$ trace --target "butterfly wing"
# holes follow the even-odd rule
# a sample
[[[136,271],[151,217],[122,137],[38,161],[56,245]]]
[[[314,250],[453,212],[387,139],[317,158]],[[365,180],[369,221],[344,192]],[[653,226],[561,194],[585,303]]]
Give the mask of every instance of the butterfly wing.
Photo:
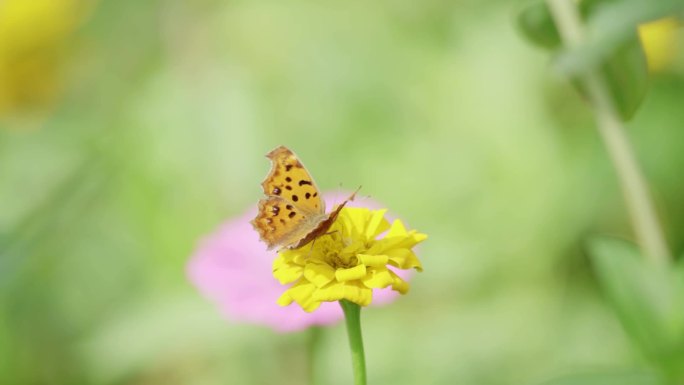
[[[266,155],[271,161],[272,165],[270,172],[262,183],[263,192],[268,196],[277,196],[291,202],[291,204],[299,210],[306,213],[323,215],[325,212],[325,204],[312,177],[293,152],[284,146],[279,146]]]
[[[269,250],[277,246],[285,248],[297,248],[307,243],[316,237],[311,237],[309,241],[302,243],[303,240],[310,236],[309,234],[323,223],[328,215],[314,214],[303,211],[289,201],[279,196],[270,196],[270,197],[260,200],[258,204],[258,213],[255,219],[251,222],[263,241],[267,244]]]

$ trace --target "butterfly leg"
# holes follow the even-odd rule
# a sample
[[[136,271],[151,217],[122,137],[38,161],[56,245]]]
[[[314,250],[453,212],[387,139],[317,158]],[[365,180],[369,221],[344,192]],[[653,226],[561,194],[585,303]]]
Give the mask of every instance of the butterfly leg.
[[[315,237],[311,243],[311,246],[309,251],[308,252],[307,257],[308,259],[311,255],[313,251],[316,240],[316,238]]]

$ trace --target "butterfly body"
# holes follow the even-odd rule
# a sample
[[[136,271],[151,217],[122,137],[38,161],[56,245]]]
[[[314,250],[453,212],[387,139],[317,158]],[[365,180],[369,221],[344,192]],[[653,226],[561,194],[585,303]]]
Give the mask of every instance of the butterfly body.
[[[312,177],[293,152],[284,146],[279,146],[265,156],[271,160],[271,170],[261,185],[266,198],[261,199],[258,203],[258,214],[251,222],[263,241],[267,244],[269,250],[276,247],[294,249],[301,247],[326,233],[337,217],[340,211],[348,201],[353,199],[354,194],[329,213],[325,213],[325,204]]]

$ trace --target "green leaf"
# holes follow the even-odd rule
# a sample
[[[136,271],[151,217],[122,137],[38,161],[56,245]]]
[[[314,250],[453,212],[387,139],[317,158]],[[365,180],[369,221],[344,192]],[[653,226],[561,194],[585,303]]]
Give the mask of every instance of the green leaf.
[[[646,60],[640,43],[635,33],[633,39],[623,43],[619,47],[614,47],[614,51],[610,53],[611,58],[603,62],[599,72],[605,82],[618,114],[623,121],[628,121],[634,116],[644,99],[650,82]],[[585,60],[586,56],[577,53],[565,52],[557,57],[557,68],[576,79],[587,69],[587,65],[577,64]],[[586,97],[587,93],[579,80],[574,80],[573,84],[582,95]]]
[[[561,39],[545,1],[537,1],[529,4],[522,8],[518,15],[517,20],[518,27],[529,41],[541,47],[549,49],[558,49],[561,45]]]
[[[635,246],[625,241],[609,238],[597,238],[590,243],[590,253],[597,276],[607,296],[612,303],[621,322],[635,344],[651,362],[670,378],[681,380],[684,376],[684,268],[680,265],[671,268],[658,266],[650,263],[642,257]]]
[[[649,83],[649,77],[646,59],[637,34],[638,22],[647,20],[637,18],[633,10],[634,6],[625,6],[624,2],[613,0],[586,0],[581,3],[580,11],[587,26],[589,39],[581,46],[570,50],[564,49],[560,43],[559,34],[547,5],[542,1],[531,3],[521,10],[518,17],[518,25],[525,36],[535,44],[551,50],[555,54],[555,67],[575,80],[588,71],[597,69],[605,81],[619,116],[625,121],[632,118],[644,99]],[[579,81],[572,82],[580,93],[587,96]],[[660,14],[654,11],[645,12],[651,16]]]
[[[653,373],[641,370],[616,370],[614,371],[598,372],[580,373],[563,376],[544,382],[540,385],[664,385],[665,383],[658,376]]]

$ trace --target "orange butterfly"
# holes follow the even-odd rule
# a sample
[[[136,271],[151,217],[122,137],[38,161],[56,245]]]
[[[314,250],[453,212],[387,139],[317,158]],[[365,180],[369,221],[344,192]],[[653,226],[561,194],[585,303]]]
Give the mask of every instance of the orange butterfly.
[[[261,185],[266,197],[258,202],[258,214],[251,222],[263,241],[267,244],[269,250],[276,247],[294,249],[301,247],[326,233],[337,217],[341,209],[345,206],[347,202],[354,199],[355,193],[342,203],[338,205],[329,213],[325,213],[325,204],[312,177],[293,152],[284,146],[279,146],[265,156],[271,160],[271,170]]]

